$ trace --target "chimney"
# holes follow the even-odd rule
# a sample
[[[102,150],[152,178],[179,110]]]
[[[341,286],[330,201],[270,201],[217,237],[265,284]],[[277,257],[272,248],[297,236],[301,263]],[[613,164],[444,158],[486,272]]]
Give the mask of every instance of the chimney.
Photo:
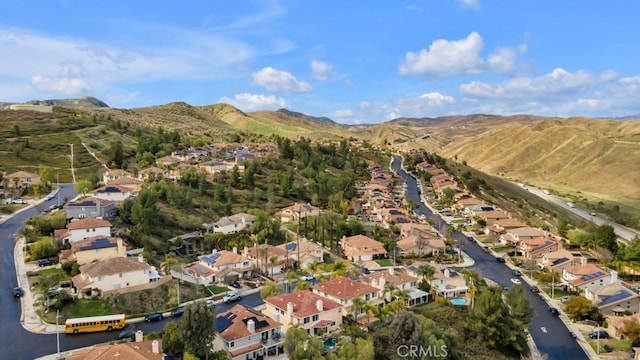
[[[323,301],[320,299],[318,299],[316,303],[317,309],[319,311],[323,311]]]
[[[159,341],[157,340],[153,340],[152,343],[152,353],[154,354],[158,354],[160,353],[159,346]]]
[[[291,316],[293,313],[294,308],[294,304],[292,302],[288,302],[287,305],[287,314]]]
[[[610,274],[611,281],[610,282],[611,284],[619,282],[618,281],[618,272],[616,271],[611,271]]]
[[[238,251],[237,247],[233,247],[232,250],[232,251],[234,254],[238,254]]]
[[[255,321],[253,319],[249,319],[247,322],[247,328],[250,333],[255,333]]]
[[[246,245],[243,249],[243,254],[241,254],[245,257],[248,257],[248,248]]]
[[[137,260],[138,258],[138,262],[143,263],[144,263],[144,259],[142,255],[138,255]]]
[[[583,256],[581,258],[581,265],[585,266],[586,264],[587,266],[588,261],[587,257]]]
[[[389,270],[389,274],[391,275],[395,275],[395,268],[393,267],[391,267],[387,270]]]
[[[135,332],[135,342],[142,342],[144,338],[143,337],[143,331],[141,330],[139,330]]]
[[[379,288],[384,289],[386,283],[386,279],[383,277],[385,276],[381,276],[379,279]]]

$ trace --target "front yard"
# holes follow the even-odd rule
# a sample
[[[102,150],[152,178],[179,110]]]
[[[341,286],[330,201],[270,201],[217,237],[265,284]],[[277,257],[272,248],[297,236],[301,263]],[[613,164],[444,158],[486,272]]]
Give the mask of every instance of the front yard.
[[[382,267],[388,267],[393,266],[393,264],[392,260],[388,259],[382,259],[378,260],[374,260]]]

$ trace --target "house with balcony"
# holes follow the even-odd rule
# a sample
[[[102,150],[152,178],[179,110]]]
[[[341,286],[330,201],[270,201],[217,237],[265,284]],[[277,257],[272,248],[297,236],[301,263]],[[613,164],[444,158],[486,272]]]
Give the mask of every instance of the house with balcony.
[[[68,203],[63,207],[67,219],[99,218],[109,219],[117,215],[117,210],[114,202],[109,200],[105,200],[91,197]]]
[[[321,209],[310,204],[298,203],[287,207],[282,208],[278,214],[280,216],[282,223],[291,222],[296,222],[304,218],[309,217],[319,216],[321,213]]]
[[[617,271],[612,271],[610,272],[600,267],[593,264],[587,264],[585,265],[580,265],[572,267],[564,268],[562,274],[562,282],[572,289],[583,291],[590,286],[602,286],[617,282],[619,281]]]
[[[400,226],[402,238],[396,243],[403,256],[410,255],[424,256],[429,254],[436,255],[442,252],[446,249],[446,245],[444,241],[436,231],[432,229],[430,225],[426,224],[418,224],[412,223],[410,224],[403,224]]]
[[[600,311],[604,315],[631,315],[640,313],[640,294],[636,291],[631,289],[622,282],[619,281],[601,286],[592,285],[585,288],[584,292],[584,296],[592,302]]]
[[[363,275],[358,279],[362,282],[379,289],[384,299],[388,302],[393,301],[393,294],[387,293],[385,295],[385,287],[390,284],[397,289],[407,291],[408,296],[406,306],[410,307],[428,302],[429,294],[417,288],[419,279],[402,268],[391,267],[387,269],[379,271],[373,271],[368,274]]]
[[[505,219],[499,219],[494,221],[491,225],[487,224],[487,228],[489,231],[499,235],[503,234],[507,231],[513,229],[527,227],[526,223],[514,218],[509,218]]]
[[[435,270],[433,278],[431,281],[431,286],[436,286],[436,294],[445,298],[452,298],[462,296],[467,293],[468,287],[464,278],[464,277],[454,270],[440,264],[432,264]],[[412,274],[415,276],[418,274]]]
[[[90,263],[80,266],[80,273],[72,278],[73,283],[78,292],[78,297],[90,297],[96,294],[102,294],[109,291],[128,288],[146,284],[160,279],[159,275],[155,269],[145,262],[141,257],[115,257]]]
[[[587,265],[589,260],[578,251],[572,251],[565,249],[559,249],[552,252],[542,254],[542,258],[538,259],[537,266],[542,269],[545,268],[557,273],[562,274],[564,269],[581,265]]]
[[[364,301],[374,305],[379,305],[384,303],[384,299],[382,299],[379,289],[370,285],[347,278],[348,277],[340,276],[335,278],[312,286],[313,293],[325,297],[342,305],[342,315],[345,317],[350,316],[354,316],[352,307],[354,298],[361,297]],[[357,310],[356,318],[363,314],[362,309]]]
[[[281,330],[282,324],[264,315],[257,311],[242,305],[236,305],[228,310],[221,313],[216,317],[215,326],[216,335],[214,341],[214,348],[224,350],[227,354],[228,359],[235,360],[253,360],[275,358],[283,353],[284,332]]]
[[[123,186],[119,185],[107,185],[92,191],[92,196],[97,199],[110,201],[120,203],[133,196],[135,196],[134,190],[128,187]]]
[[[388,254],[382,243],[363,235],[357,235],[348,237],[344,236],[341,241],[341,247],[342,253],[348,260],[356,262],[361,262],[388,258]]]
[[[499,238],[501,244],[509,246],[515,246],[519,245],[522,240],[526,240],[531,239],[542,237],[547,237],[548,235],[546,231],[537,228],[529,227],[522,227],[508,230],[503,234]]]
[[[278,295],[265,299],[265,304],[266,308],[263,311],[265,315],[278,322],[282,323],[282,331],[285,333],[292,326],[298,326],[308,331],[311,335],[318,336],[330,335],[334,332],[339,330],[343,322],[342,309],[342,305],[337,302],[321,296],[309,290],[304,290],[291,293],[287,293]]]
[[[67,242],[72,243],[88,238],[98,236],[107,237],[111,237],[111,223],[107,220],[99,218],[82,218],[84,219],[74,220],[67,224],[66,229],[62,229],[54,230],[54,238],[61,243]]]
[[[293,266],[298,267],[305,270],[310,264],[318,262],[323,262],[323,255],[324,251],[321,245],[308,240],[306,237],[302,237],[300,241],[294,241],[283,244],[277,246],[279,249],[284,250],[288,259],[293,260]]]
[[[528,238],[520,241],[518,248],[526,259],[533,260],[540,258],[543,254],[557,251],[559,247],[559,243],[554,239],[550,237],[546,237],[542,236],[544,237]]]
[[[121,237],[115,237],[94,236],[72,243],[70,249],[61,250],[59,256],[60,262],[71,262],[76,261],[78,265],[84,265],[96,261],[105,260],[116,257],[126,257],[126,245]]]
[[[37,184],[40,184],[41,182],[40,176],[38,174],[22,171],[18,171],[11,173],[7,174],[5,173],[2,177],[7,180],[6,187],[12,189],[16,188],[18,189],[22,189],[30,187]]]
[[[295,264],[295,260],[292,253],[290,257],[289,254],[285,249],[267,244],[256,244],[256,246],[249,247],[245,247],[243,251],[243,256],[253,261],[257,269],[263,273],[272,276],[282,274],[286,268],[293,268]]]
[[[237,249],[235,247],[233,251],[221,250],[222,251],[213,250],[212,254],[199,257],[199,261],[186,269],[187,273],[196,278],[200,284],[207,285],[214,283],[227,283],[231,281],[250,277],[254,267],[252,261],[237,253]]]
[[[220,218],[217,222],[211,223],[203,224],[203,226],[208,232],[213,233],[220,233],[225,234],[236,233],[248,228],[254,224],[256,217],[253,215],[245,213],[239,213],[229,216]]]

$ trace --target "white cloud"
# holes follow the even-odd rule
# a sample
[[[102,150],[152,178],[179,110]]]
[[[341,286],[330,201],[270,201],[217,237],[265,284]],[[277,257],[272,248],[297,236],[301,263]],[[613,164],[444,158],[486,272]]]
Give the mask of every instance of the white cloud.
[[[507,73],[512,72],[515,68],[515,64],[516,52],[514,49],[502,47],[498,49],[494,53],[489,55],[487,59],[487,63],[490,70],[500,73]]]
[[[38,75],[33,77],[32,78],[32,85],[38,90],[44,93],[50,93],[64,95],[70,95],[86,93],[92,90],[91,86],[86,83],[82,78],[51,78]]]
[[[314,79],[322,81],[327,79],[331,75],[333,68],[331,64],[325,62],[313,60],[310,64],[312,72],[312,76]]]
[[[340,119],[343,118],[349,118],[353,116],[353,111],[349,109],[342,109],[338,110],[335,110],[331,115],[331,117]]]
[[[484,45],[482,37],[476,32],[471,32],[465,39],[452,41],[441,39],[436,40],[430,45],[429,49],[423,49],[418,53],[408,52],[405,57],[405,61],[400,65],[399,72],[402,75],[431,74],[436,75],[453,75],[460,74],[477,73],[479,68],[483,63],[480,53]]]
[[[271,67],[266,67],[261,70],[252,74],[253,84],[261,86],[272,92],[296,93],[305,92],[309,92],[313,90],[312,86],[306,82],[297,80],[291,73],[275,69]]]
[[[287,107],[287,102],[283,99],[272,95],[268,96],[257,94],[242,93],[240,94],[235,94],[233,98],[224,97],[217,100],[217,102],[230,104],[244,111],[275,110]]]
[[[479,0],[458,0],[459,5],[465,8],[478,9],[480,6]]]
[[[451,104],[455,103],[455,99],[450,96],[443,95],[437,92],[432,92],[430,93],[426,93],[420,96],[419,99],[423,100],[428,107],[440,107],[444,105]]]

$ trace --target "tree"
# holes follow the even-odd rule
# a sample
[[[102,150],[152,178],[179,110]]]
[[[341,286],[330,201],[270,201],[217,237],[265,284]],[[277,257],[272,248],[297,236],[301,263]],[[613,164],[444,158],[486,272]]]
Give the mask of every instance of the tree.
[[[523,289],[523,287],[518,285],[511,288],[506,295],[506,303],[508,307],[509,315],[508,323],[511,330],[506,333],[507,334],[509,343],[519,352],[527,352],[528,350],[527,338],[528,334],[523,330],[528,328],[533,316],[534,311],[529,302]]]
[[[56,177],[53,170],[54,169],[49,166],[41,165],[39,167],[39,174],[40,178],[43,183],[48,186],[50,184],[55,182]]]
[[[184,349],[184,342],[180,335],[181,335],[181,322],[169,322],[165,327],[162,333],[162,347],[164,352],[174,355],[178,354],[183,353]]]
[[[90,181],[86,180],[78,180],[75,185],[74,188],[75,191],[80,194],[83,194],[83,196],[87,193],[93,189],[93,185]]]
[[[202,359],[206,359],[212,352],[212,347],[215,334],[215,325],[216,315],[213,307],[206,306],[203,302],[199,301],[186,306],[183,317],[181,320],[181,335],[184,342],[184,350],[193,354]]]
[[[621,331],[625,338],[629,339],[633,346],[640,346],[640,321],[636,318],[631,318],[623,321],[623,325]]]
[[[348,263],[343,259],[338,259],[340,260],[336,260],[333,264],[331,264],[329,268],[331,273],[331,277],[334,278],[345,275],[348,265]]]
[[[424,336],[423,326],[420,319],[413,312],[403,311],[398,314],[389,325],[374,333],[375,359],[397,359],[398,355],[397,350],[403,345],[418,345],[426,344],[426,340]]]
[[[388,282],[390,283],[385,283],[383,290],[383,296],[387,302],[393,301],[393,296],[398,289],[397,286],[392,283]]]
[[[594,305],[588,299],[583,296],[572,296],[566,301],[565,306],[565,311],[568,315],[574,319],[579,320],[586,318],[593,313],[594,309]]]
[[[332,352],[325,355],[325,358],[329,360],[373,360],[375,355],[373,339],[369,337],[365,338],[356,338],[355,341],[343,341],[338,348],[337,352]]]
[[[468,319],[467,326],[471,332],[479,340],[486,343],[491,347],[495,347],[499,344],[507,345],[504,341],[508,326],[507,321],[509,315],[507,306],[502,299],[502,293],[500,289],[494,288],[487,288],[480,292],[476,299],[475,308],[470,311]]]
[[[286,286],[287,293],[290,293],[291,291],[291,285],[293,281],[298,279],[298,274],[294,271],[290,270],[286,272],[284,278]]]
[[[289,360],[318,360],[322,359],[323,343],[318,337],[310,337],[307,331],[297,326],[293,326],[288,329],[286,333],[283,346]]]
[[[302,280],[300,281],[298,281],[294,290],[295,292],[307,290],[311,289],[311,285],[308,281]]]
[[[273,278],[273,273],[276,262],[277,264],[278,258],[276,255],[271,255],[273,256],[269,257],[269,262],[271,265],[271,275]]]
[[[352,308],[353,312],[352,316],[354,321],[357,321],[357,317],[358,315],[362,310],[365,303],[365,301],[361,296],[357,296],[352,299]]]
[[[420,265],[417,272],[423,281],[424,280],[431,282],[432,279],[435,274],[435,269],[432,267],[428,265]]]
[[[283,291],[282,286],[272,281],[268,281],[262,288],[260,292],[262,299],[267,299],[267,298],[281,294]]]
[[[175,253],[171,252],[170,252],[165,255],[164,261],[160,264],[160,266],[162,271],[163,271],[165,275],[170,275],[170,271],[178,264],[178,260],[176,257]]]
[[[110,142],[109,156],[109,160],[113,163],[116,168],[121,168],[123,164],[124,158],[124,148],[122,142],[118,140]]]

